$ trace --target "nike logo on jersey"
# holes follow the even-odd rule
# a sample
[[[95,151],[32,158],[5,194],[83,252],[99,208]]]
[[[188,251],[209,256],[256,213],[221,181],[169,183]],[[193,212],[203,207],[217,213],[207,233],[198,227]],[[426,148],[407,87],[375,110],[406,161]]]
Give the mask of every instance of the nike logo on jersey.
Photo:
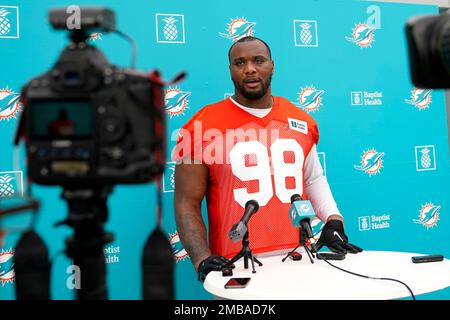
[[[339,232],[338,234],[335,230],[333,234],[335,235],[333,236],[337,236],[343,243],[344,241],[339,234]]]
[[[297,119],[288,118],[289,128],[295,131],[302,132],[300,133],[307,134],[308,132],[308,125],[306,121],[297,120]]]

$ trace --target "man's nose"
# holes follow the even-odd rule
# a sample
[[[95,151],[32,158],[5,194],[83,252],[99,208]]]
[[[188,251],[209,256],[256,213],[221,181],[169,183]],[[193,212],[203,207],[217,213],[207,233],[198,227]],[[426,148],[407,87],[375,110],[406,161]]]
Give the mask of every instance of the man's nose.
[[[256,69],[253,63],[251,62],[250,62],[245,65],[245,71],[244,69],[245,74],[251,74],[256,73]]]

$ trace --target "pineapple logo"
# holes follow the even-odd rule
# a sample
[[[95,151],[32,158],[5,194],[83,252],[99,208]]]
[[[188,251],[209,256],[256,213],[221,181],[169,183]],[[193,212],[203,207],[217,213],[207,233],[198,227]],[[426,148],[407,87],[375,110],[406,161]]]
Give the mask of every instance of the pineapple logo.
[[[419,111],[421,111],[425,109],[428,109],[432,101],[431,98],[432,90],[430,90],[414,88],[412,91],[411,95],[411,99],[405,99],[405,102],[409,104],[413,105],[419,109]]]
[[[430,202],[423,205],[422,206],[419,212],[419,219],[413,219],[414,224],[415,223],[421,224],[424,226],[428,229],[433,227],[436,226],[440,214],[439,211],[441,207],[442,206],[436,205],[434,205],[434,204]]]
[[[22,196],[23,192],[22,187],[22,171],[13,171],[11,172],[0,172],[0,199],[12,197],[17,196]]]
[[[324,90],[319,90],[312,86],[307,86],[309,87],[304,88],[303,87],[298,95],[298,103],[295,104],[307,112],[313,112],[318,111],[319,108],[322,104],[322,95],[324,94]]]
[[[178,87],[169,87],[165,92],[165,109],[167,113],[168,113],[170,117],[182,115],[188,106],[188,102],[187,98],[191,95],[191,92],[185,92],[181,91]]]
[[[174,192],[175,186],[175,162],[169,162],[167,163],[166,164],[166,168],[164,172],[163,183],[163,192]]]
[[[15,178],[8,175],[3,175],[5,176],[0,176],[0,198],[6,198],[14,196],[15,192],[13,184],[10,182]]]
[[[294,36],[295,46],[306,47],[318,47],[317,21],[309,20],[294,20]]]
[[[157,43],[185,43],[184,24],[184,15],[176,14],[156,14],[156,19]]]
[[[357,45],[362,49],[363,48],[371,47],[371,45],[374,41],[374,33],[376,29],[376,28],[371,27],[367,24],[361,23],[355,25],[355,27],[352,32],[352,36],[350,37],[345,37],[346,40]]]
[[[430,145],[426,146],[416,146],[415,148],[416,162],[416,171],[427,171],[436,170],[435,151],[435,146],[433,145]]]
[[[177,231],[173,234],[169,234],[169,240],[172,247],[173,254],[176,262],[177,263],[180,261],[187,259],[189,256],[185,249],[184,248],[181,242]]]
[[[169,17],[162,20],[166,23],[166,24],[163,29],[164,33],[164,38],[169,41],[173,41],[177,38],[178,34],[178,32],[177,28],[175,24],[177,21],[176,19],[172,17]]]
[[[8,120],[12,118],[16,118],[17,113],[22,110],[22,105],[20,101],[20,94],[14,92],[8,88],[4,89],[0,89],[0,121],[4,119]]]
[[[6,6],[0,6],[0,38],[19,38],[19,11],[18,7]]]
[[[354,165],[355,170],[363,171],[367,173],[371,176],[379,173],[381,169],[383,166],[383,162],[382,157],[383,159],[384,153],[382,152],[378,153],[375,149],[371,149],[367,151],[364,151],[362,156],[361,159],[361,165]]]
[[[15,252],[10,249],[9,251],[4,251],[0,252],[0,281],[2,285],[3,286],[8,283],[12,283],[13,282],[15,278],[14,265],[14,253]]]
[[[252,36],[254,33],[254,26],[257,24],[254,22],[250,22],[243,17],[241,18],[231,19],[231,23],[228,24],[227,32],[225,33],[219,33],[220,36],[228,39],[233,41],[233,42],[237,41],[242,38],[248,36]]]

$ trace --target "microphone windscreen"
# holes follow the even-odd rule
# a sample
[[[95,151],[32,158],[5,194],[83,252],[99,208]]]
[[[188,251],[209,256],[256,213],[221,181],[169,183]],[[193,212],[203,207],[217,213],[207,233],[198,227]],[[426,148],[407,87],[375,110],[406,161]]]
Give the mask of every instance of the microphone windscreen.
[[[291,199],[291,204],[296,201],[297,201],[301,200],[301,196],[299,194],[295,194],[291,196],[290,201]]]
[[[172,248],[169,240],[161,229],[158,226],[152,233],[148,239],[144,247],[142,264],[143,272],[143,300],[174,300],[174,260]]]
[[[48,250],[44,242],[35,231],[26,231],[19,240],[16,246],[14,256],[14,269],[16,277],[16,283],[15,287],[17,300],[50,300],[50,273],[51,267],[48,255]]]

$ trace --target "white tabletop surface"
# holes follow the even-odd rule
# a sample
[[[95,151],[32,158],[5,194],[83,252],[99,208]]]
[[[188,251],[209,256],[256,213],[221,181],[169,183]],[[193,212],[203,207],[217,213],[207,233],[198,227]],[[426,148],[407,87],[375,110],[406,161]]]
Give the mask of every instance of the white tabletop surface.
[[[205,280],[204,287],[210,293],[221,298],[243,300],[254,300],[265,299],[270,300],[311,299],[318,300],[335,299],[339,300],[349,299],[353,300],[372,299],[392,299],[409,297],[410,293],[404,285],[396,282],[361,278],[344,272],[332,267],[324,261],[315,259],[312,265],[306,254],[302,253],[303,257],[302,261],[294,261],[289,258],[282,262],[283,256],[258,257],[263,264],[262,268],[255,264],[256,273],[252,273],[251,262],[248,269],[244,269],[243,258],[236,262],[233,271],[233,277],[252,277],[246,288],[236,289],[225,289],[224,285],[231,277],[223,277],[221,272],[210,272]],[[410,257],[422,255],[418,253],[392,252],[386,251],[365,251],[357,254],[347,254],[345,260],[339,261],[329,261],[335,265],[350,271],[373,277],[391,278],[399,280],[407,284],[416,295],[447,288],[450,284],[450,260],[446,259],[440,262],[413,264]]]

